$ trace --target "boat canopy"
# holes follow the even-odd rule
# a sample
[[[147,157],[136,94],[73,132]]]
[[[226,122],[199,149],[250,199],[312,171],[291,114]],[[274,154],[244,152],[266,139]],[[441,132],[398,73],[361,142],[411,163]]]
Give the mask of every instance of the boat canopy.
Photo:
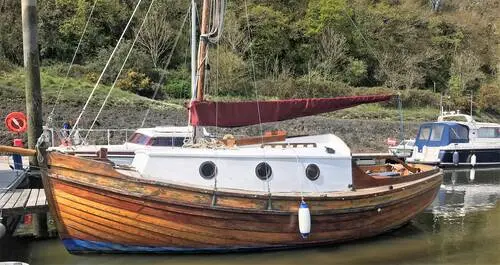
[[[418,151],[421,153],[423,146],[446,146],[453,143],[465,143],[469,142],[469,129],[467,126],[454,122],[436,122],[434,123],[426,123],[421,125],[416,139],[415,145],[418,146]]]
[[[301,117],[325,113],[356,106],[362,104],[386,101],[390,99],[393,95],[369,95],[365,96],[358,96],[327,98],[316,98],[262,101],[225,102],[195,101],[191,102],[190,110],[191,116],[191,124],[195,126],[239,127],[263,123],[281,121]]]

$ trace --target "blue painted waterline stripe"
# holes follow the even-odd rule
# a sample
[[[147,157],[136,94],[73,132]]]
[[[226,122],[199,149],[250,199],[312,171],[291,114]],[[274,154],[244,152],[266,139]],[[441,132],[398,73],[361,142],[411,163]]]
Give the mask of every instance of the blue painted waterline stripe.
[[[280,249],[293,248],[298,246],[284,246],[262,247],[241,247],[209,248],[189,248],[167,247],[137,246],[111,243],[76,239],[63,239],[63,244],[68,251],[74,253],[88,253],[92,252],[103,253],[213,253],[234,252],[257,251],[267,249]]]

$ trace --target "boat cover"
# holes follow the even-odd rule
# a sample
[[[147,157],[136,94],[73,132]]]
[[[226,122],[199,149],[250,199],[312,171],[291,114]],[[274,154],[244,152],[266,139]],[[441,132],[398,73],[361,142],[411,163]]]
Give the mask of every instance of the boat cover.
[[[191,102],[190,110],[191,116],[191,124],[195,126],[239,127],[263,123],[281,121],[301,117],[330,112],[356,106],[362,104],[386,101],[390,99],[393,95],[367,95],[363,96],[356,96],[329,98],[315,98],[282,100],[230,102],[196,101]]]

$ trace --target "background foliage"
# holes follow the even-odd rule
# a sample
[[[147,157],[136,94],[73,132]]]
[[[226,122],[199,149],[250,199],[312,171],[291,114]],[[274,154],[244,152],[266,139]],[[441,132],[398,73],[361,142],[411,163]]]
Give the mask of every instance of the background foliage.
[[[225,32],[220,45],[211,49],[208,62],[210,66],[208,96],[223,96],[255,97],[255,88],[260,96],[285,98],[296,97],[327,97],[352,94],[401,91],[405,106],[422,107],[439,104],[439,93],[447,95],[445,102],[454,108],[469,109],[469,94],[474,96],[476,110],[500,113],[500,81],[498,73],[500,62],[499,30],[500,26],[500,0],[473,1],[469,0],[441,1],[441,6],[432,8],[430,0],[251,0],[247,10],[243,0],[230,1],[226,16]],[[189,97],[189,35],[188,25],[180,29],[190,1],[158,0],[151,18],[147,23],[122,74],[118,87],[145,96],[152,96],[156,87],[160,86],[159,99]],[[39,39],[42,65],[54,73],[63,76],[74,52],[94,0],[38,0],[39,18]],[[97,79],[135,6],[136,0],[99,1],[71,73],[72,77],[93,81]],[[22,37],[20,15],[20,1],[2,0],[0,4],[0,72],[7,72],[22,66]],[[138,30],[149,1],[144,1],[139,13],[103,80],[108,85],[112,83]],[[177,49],[173,50],[174,39],[180,33]]]

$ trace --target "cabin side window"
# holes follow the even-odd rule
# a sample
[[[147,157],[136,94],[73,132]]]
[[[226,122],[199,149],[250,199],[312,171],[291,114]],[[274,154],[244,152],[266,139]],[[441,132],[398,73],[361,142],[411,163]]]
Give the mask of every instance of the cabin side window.
[[[482,128],[479,128],[478,133],[478,137],[481,138],[500,138],[500,128],[494,127],[486,127]]]
[[[177,147],[185,145],[184,144],[184,137],[155,137],[157,138],[153,138],[151,146],[175,146]]]
[[[456,126],[454,126],[450,127],[450,138],[451,142],[466,142],[468,141],[469,131],[467,127],[460,125]]]
[[[143,134],[139,133],[135,133],[129,138],[128,142],[131,143],[145,145],[147,145],[150,139],[149,137]]]

